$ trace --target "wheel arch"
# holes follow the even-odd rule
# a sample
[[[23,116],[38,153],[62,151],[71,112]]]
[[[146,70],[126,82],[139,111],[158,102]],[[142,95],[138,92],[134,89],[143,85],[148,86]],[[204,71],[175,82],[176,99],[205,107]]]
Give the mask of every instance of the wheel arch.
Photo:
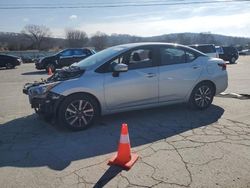
[[[214,82],[210,80],[203,80],[199,82],[198,82],[192,90],[192,91],[189,96],[188,101],[188,103],[191,109],[196,109],[203,110],[209,107],[211,104],[216,93],[216,86]],[[204,84],[210,85],[208,86],[213,88],[210,89],[213,89],[213,94],[211,98],[210,98],[208,103],[207,101],[207,105],[204,106],[204,101],[202,106],[197,106],[197,104],[195,104],[194,100],[195,90],[202,86]]]
[[[59,110],[62,104],[65,99],[74,95],[86,95],[94,99],[97,103],[98,107],[98,111],[99,115],[101,115],[102,109],[101,103],[100,102],[96,96],[90,93],[86,92],[75,92],[77,93],[73,93],[68,95],[63,98],[63,100],[61,100],[59,104],[58,104],[56,109],[55,110],[56,119],[58,116]]]
[[[213,87],[214,91],[214,96],[216,93],[216,86],[214,82],[210,80],[203,80],[201,81],[200,81],[197,83],[195,85],[188,96],[187,100],[189,100],[192,95],[193,92],[195,88],[196,87],[201,84],[204,83],[208,83]]]

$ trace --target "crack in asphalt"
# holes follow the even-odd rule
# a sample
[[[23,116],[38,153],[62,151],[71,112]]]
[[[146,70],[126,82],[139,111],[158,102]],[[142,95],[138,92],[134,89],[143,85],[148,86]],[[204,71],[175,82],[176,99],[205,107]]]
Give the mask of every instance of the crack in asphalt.
[[[136,138],[144,140],[146,143],[150,143],[145,147],[138,149],[134,148],[135,151],[139,153],[145,151],[146,153],[149,148],[152,152],[142,157],[138,160],[152,169],[152,173],[150,173],[149,177],[156,182],[151,186],[147,186],[130,182],[130,178],[121,172],[117,174],[117,187],[121,181],[124,180],[129,184],[125,187],[155,187],[162,184],[167,184],[175,186],[186,187],[190,187],[193,182],[193,176],[192,172],[189,168],[189,165],[203,166],[219,160],[223,160],[225,156],[225,151],[221,147],[222,155],[220,156],[212,156],[212,159],[206,160],[205,162],[199,163],[190,162],[186,161],[180,151],[185,150],[202,148],[211,144],[222,143],[228,144],[239,145],[250,148],[250,143],[243,143],[243,141],[250,141],[250,124],[242,122],[229,119],[225,119],[221,118],[220,121],[211,124],[207,126],[198,128],[190,129],[187,131],[182,133],[176,134],[172,137],[164,138],[164,133],[156,129],[150,130],[152,129],[144,130],[145,131],[149,131],[153,134],[163,138],[164,139],[153,142],[151,139],[141,135],[137,135]],[[170,182],[156,178],[155,175],[157,172],[157,167],[145,161],[147,159],[153,157],[156,153],[161,151],[167,151],[171,152],[175,151],[178,155],[186,170],[188,175],[188,182],[185,184],[181,184],[177,182]],[[83,176],[79,175],[79,171],[89,168],[102,165],[107,162],[108,158],[100,162],[75,169],[65,175],[57,177],[63,184],[63,179],[74,174],[77,178],[75,184],[81,185],[80,184],[92,186],[96,183],[84,178]],[[33,151],[41,147],[44,141],[39,139],[34,142],[34,148],[28,150],[22,149],[27,152],[24,157],[17,160],[9,161],[10,162],[18,162],[29,158]],[[21,136],[22,132],[12,132],[13,135],[8,144],[11,144],[8,149],[12,150],[15,145],[17,139]],[[30,139],[34,138],[39,137],[39,133],[25,132],[25,135],[28,135]],[[166,128],[166,130],[172,130],[173,127],[169,127],[165,124],[157,123],[157,127]],[[5,144],[3,140],[1,140],[0,145],[0,149]],[[176,121],[176,126],[183,124]],[[104,170],[107,170],[103,167],[100,167]],[[227,121],[231,123],[229,123],[222,121]],[[60,161],[60,158],[56,159]]]
[[[186,164],[189,164],[185,161],[184,161],[183,157],[178,150],[173,144],[169,143],[171,145],[175,148],[175,150],[178,154],[180,156],[181,160],[184,164],[185,165],[185,169],[186,169],[189,175],[189,179],[190,179],[189,183],[186,185],[180,185],[183,186],[189,187],[191,184],[193,180],[192,178],[192,174],[190,170],[188,169],[188,165]]]

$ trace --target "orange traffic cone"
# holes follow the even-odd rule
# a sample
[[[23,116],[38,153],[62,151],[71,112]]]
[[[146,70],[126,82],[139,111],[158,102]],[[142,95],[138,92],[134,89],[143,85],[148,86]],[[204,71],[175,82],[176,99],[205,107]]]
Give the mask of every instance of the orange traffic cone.
[[[118,147],[118,151],[116,155],[110,159],[109,163],[107,164],[112,165],[118,165],[128,170],[131,168],[138,158],[138,155],[136,154],[131,153],[129,136],[128,132],[128,128],[127,124],[123,123],[122,126],[121,132],[119,145]]]
[[[52,75],[53,74],[51,68],[49,66],[48,71],[48,75]]]

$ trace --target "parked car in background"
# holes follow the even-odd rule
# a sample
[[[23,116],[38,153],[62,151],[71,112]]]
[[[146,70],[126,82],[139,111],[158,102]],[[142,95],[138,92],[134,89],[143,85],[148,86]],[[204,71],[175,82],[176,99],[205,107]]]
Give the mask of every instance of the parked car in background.
[[[236,62],[239,57],[239,55],[238,51],[235,47],[227,46],[222,46],[223,52],[222,54],[219,54],[219,58],[223,59],[225,61],[230,61],[228,62],[232,64]]]
[[[40,70],[44,69],[48,72],[50,68],[53,73],[56,69],[61,68],[67,66],[69,66],[74,63],[77,62],[78,62],[94,54],[95,52],[96,51],[86,48],[75,48],[73,49],[67,49],[63,50],[58,53],[54,55],[45,57],[40,59],[39,61],[35,63],[36,69]]]
[[[58,71],[46,80],[40,82],[28,83],[23,87],[23,92],[29,96],[31,107],[35,109],[38,114],[42,114],[48,117],[53,116],[63,125],[73,130],[81,130],[87,128],[100,115],[108,114],[169,104],[186,102],[192,107],[198,109],[203,110],[209,107],[213,100],[214,96],[222,92],[227,88],[228,82],[226,66],[223,60],[210,57],[194,49],[182,45],[163,43],[131,43],[112,47],[99,52],[67,68]]]
[[[246,50],[239,51],[239,55],[250,55],[250,49],[244,49]]]
[[[26,55],[22,55],[21,58],[23,63],[32,63],[33,61],[32,60],[32,56]]]
[[[224,49],[220,46],[215,46],[217,54],[219,55],[224,53],[223,50]]]
[[[15,67],[20,65],[22,62],[21,58],[19,57],[8,55],[0,55],[0,67],[6,67],[6,69],[10,69],[15,68]]]
[[[193,48],[206,54],[211,57],[213,57],[218,58],[219,56],[217,52],[214,44],[196,44],[194,45],[189,45],[189,47]]]

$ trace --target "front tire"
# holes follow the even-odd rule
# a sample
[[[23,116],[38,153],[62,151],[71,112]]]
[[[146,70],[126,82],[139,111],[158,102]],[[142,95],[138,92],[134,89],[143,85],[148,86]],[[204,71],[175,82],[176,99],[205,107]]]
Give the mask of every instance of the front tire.
[[[203,82],[199,84],[193,89],[193,90],[189,100],[189,104],[191,107],[192,108],[196,109],[203,110],[209,107],[211,104],[213,100],[215,93],[215,89],[213,85],[211,83],[207,82]]]
[[[83,130],[89,127],[99,115],[99,109],[97,101],[92,97],[86,94],[75,94],[66,98],[62,103],[59,110],[58,116],[60,123],[70,130],[76,131]]]

